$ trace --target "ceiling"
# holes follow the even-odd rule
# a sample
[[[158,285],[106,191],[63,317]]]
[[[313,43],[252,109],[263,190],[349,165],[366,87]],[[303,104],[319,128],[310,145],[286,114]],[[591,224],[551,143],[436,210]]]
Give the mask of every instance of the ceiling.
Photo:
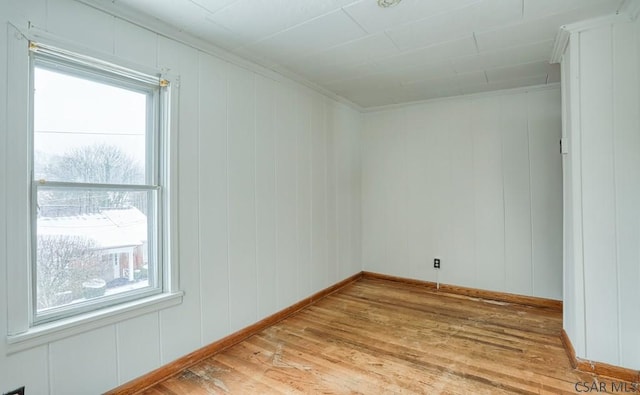
[[[559,66],[549,64],[555,37],[560,26],[599,16],[613,14],[622,6],[623,0],[404,0],[395,7],[383,9],[373,0],[109,0],[114,6],[146,14],[240,56],[276,71],[296,74],[364,108],[486,91],[560,82]]]

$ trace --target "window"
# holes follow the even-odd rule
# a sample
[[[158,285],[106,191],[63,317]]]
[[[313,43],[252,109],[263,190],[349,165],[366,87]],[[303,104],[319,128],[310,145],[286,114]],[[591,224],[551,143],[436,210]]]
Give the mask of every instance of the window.
[[[31,327],[37,325],[159,294],[165,291],[166,251],[165,244],[167,233],[162,225],[166,217],[166,157],[167,83],[158,76],[148,75],[59,49],[31,42],[32,93],[31,186]]]

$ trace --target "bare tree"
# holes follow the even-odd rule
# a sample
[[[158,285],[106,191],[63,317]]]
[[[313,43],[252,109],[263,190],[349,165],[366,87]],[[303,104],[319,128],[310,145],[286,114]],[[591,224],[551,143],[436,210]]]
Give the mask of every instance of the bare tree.
[[[104,269],[100,264],[100,255],[95,247],[95,243],[83,237],[73,236],[55,235],[57,236],[38,236],[37,261],[37,303],[38,309],[53,307],[70,302],[81,297],[83,282],[100,276]]]
[[[116,184],[143,184],[145,180],[144,171],[137,161],[129,156],[118,146],[99,143],[73,149],[62,155],[51,158],[44,171],[45,178],[52,180],[85,183]],[[55,210],[59,211],[64,215],[75,215],[98,211],[102,208],[118,208],[132,206],[146,212],[144,199],[140,200],[140,194],[132,193],[125,191],[107,191],[91,190],[82,193],[63,191],[45,191],[39,197],[39,205],[50,211]]]
[[[144,180],[144,175],[141,168],[135,160],[124,153],[121,148],[117,146],[100,143],[73,149],[58,158],[48,167],[48,173],[55,179],[76,182],[92,183],[142,184]]]

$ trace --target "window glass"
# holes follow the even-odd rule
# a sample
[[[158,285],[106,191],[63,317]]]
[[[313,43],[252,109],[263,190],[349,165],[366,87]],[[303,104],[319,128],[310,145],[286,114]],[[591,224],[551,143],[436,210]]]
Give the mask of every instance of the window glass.
[[[134,91],[42,68],[36,66],[34,76],[34,178],[52,181],[62,181],[92,183],[141,184],[145,182],[147,111],[148,94]]]
[[[148,202],[154,200],[155,192],[147,191],[141,192],[76,189],[68,190],[42,188],[38,191],[37,244],[37,312],[41,313],[53,308],[83,303],[99,297],[113,296],[154,286],[154,273],[150,271],[149,259],[154,254],[150,252]]]

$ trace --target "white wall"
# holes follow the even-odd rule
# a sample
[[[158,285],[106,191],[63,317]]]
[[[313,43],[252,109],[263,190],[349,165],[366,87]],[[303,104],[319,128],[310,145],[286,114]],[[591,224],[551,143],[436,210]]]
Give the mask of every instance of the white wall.
[[[425,280],[450,284],[557,299],[562,297],[562,186],[561,161],[558,144],[561,132],[559,87],[548,89],[521,90],[516,92],[449,99],[366,114],[363,138],[363,237],[363,265],[365,270]],[[433,257],[442,258],[442,269],[437,273],[433,268]]]
[[[604,22],[572,32],[569,45],[563,58],[563,78],[565,82],[565,131],[570,143],[570,151],[564,162],[570,165],[565,173],[566,189],[572,192],[572,197],[565,201],[565,210],[570,216],[571,226],[565,229],[565,282],[566,294],[564,325],[579,357],[640,370],[640,286],[640,22],[633,23],[620,17],[616,22]]]
[[[283,78],[275,80],[234,65],[71,0],[12,0],[0,2],[0,157],[3,161],[12,144],[7,139],[6,111],[7,19],[24,30],[29,24],[68,41],[148,67],[163,69],[181,77],[178,143],[180,288],[186,292],[182,305],[7,356],[4,341],[0,341],[0,393],[25,384],[29,394],[85,394],[102,392],[158,367],[260,319],[361,270],[360,249],[360,133],[363,117],[356,111]],[[4,225],[7,213],[18,208],[17,202],[6,201],[7,191],[16,186],[8,184],[8,164],[2,163],[0,170],[0,281],[0,339],[6,338],[7,297],[5,287],[7,230]]]

